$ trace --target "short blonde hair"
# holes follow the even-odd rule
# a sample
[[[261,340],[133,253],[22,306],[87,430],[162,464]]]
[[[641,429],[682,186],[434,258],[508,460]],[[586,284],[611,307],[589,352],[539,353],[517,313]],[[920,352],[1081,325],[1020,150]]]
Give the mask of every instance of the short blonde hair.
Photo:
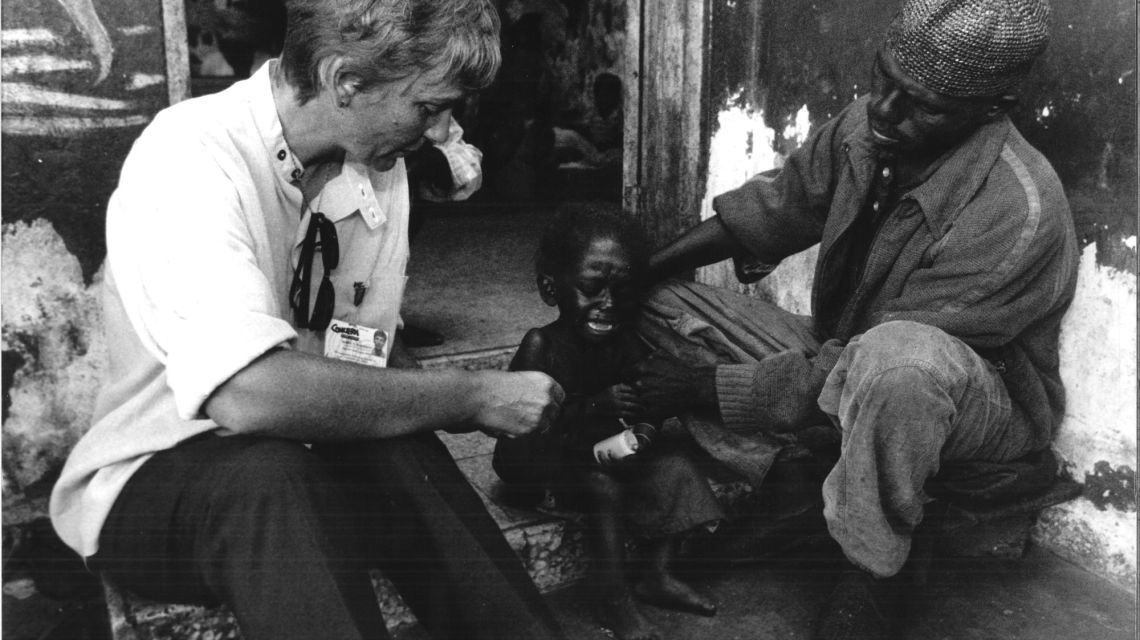
[[[319,63],[330,56],[339,55],[346,59],[346,70],[363,79],[362,90],[439,67],[444,70],[444,77],[470,92],[487,87],[493,80],[501,63],[499,44],[500,23],[497,11],[490,0],[287,0],[287,27],[281,58],[281,66],[287,80],[296,90],[300,103],[311,101],[320,91]]]

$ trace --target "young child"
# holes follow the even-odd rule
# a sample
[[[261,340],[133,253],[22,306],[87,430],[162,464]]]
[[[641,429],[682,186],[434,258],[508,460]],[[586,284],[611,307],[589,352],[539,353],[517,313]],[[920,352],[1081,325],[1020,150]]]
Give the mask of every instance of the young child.
[[[559,309],[559,317],[547,326],[528,330],[509,368],[544,371],[561,384],[567,394],[559,420],[548,432],[498,441],[494,456],[495,471],[512,487],[549,488],[560,504],[586,513],[588,551],[593,555],[592,589],[601,623],[623,640],[649,640],[660,636],[634,602],[634,596],[651,604],[708,615],[715,615],[715,605],[675,577],[669,568],[682,533],[724,517],[706,481],[679,446],[657,437],[655,425],[641,422],[627,436],[638,450],[614,462],[605,452],[595,456],[594,445],[624,431],[645,412],[631,386],[623,378],[624,370],[647,354],[631,329],[640,300],[649,247],[633,219],[614,210],[589,207],[561,211],[543,237],[536,255],[537,283],[543,301]],[[633,586],[625,553],[626,533],[648,537],[650,562],[644,575]]]

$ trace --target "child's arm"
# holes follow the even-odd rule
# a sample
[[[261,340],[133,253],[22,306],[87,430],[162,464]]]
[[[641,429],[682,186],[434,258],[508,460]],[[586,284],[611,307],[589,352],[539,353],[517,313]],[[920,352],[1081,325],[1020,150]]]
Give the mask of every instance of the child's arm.
[[[533,503],[541,499],[541,490],[550,483],[559,461],[559,419],[549,431],[541,433],[537,432],[514,438],[501,438],[497,441],[492,458],[492,467],[504,482],[521,487],[533,493]],[[543,371],[545,367],[545,357],[549,342],[540,329],[530,329],[524,337],[509,366],[510,371]]]
[[[621,419],[628,419],[644,413],[644,407],[630,385],[622,383],[610,387],[586,399],[584,409],[584,415],[594,417],[611,417]]]

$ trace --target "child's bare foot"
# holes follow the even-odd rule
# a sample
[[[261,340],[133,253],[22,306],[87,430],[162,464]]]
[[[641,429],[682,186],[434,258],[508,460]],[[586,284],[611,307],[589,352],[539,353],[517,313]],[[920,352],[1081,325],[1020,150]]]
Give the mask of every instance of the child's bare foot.
[[[599,623],[614,634],[618,640],[661,640],[661,635],[654,625],[644,616],[631,596],[627,593],[623,596],[608,598],[598,604],[597,613]]]
[[[640,599],[648,603],[662,607],[707,616],[714,616],[717,611],[716,605],[686,584],[667,573],[651,573],[635,586],[634,593]]]

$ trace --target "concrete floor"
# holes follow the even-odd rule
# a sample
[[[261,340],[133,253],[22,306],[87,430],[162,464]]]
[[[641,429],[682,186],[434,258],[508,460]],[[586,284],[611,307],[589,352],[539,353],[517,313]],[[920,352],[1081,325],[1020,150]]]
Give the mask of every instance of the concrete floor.
[[[441,346],[414,350],[418,358],[431,359],[516,346],[527,329],[548,323],[556,317],[556,311],[542,302],[536,287],[532,259],[540,235],[553,214],[549,206],[505,206],[479,202],[449,206],[427,211],[425,224],[412,241],[403,312],[405,322],[443,334],[445,341]]]
[[[903,637],[908,640],[1010,639],[1041,640],[1127,640],[1137,638],[1135,597],[1043,551],[1033,550],[1022,561],[970,560],[936,567],[924,589],[915,591]],[[666,640],[785,640],[810,637],[813,620],[824,605],[837,563],[810,556],[706,571],[694,578],[692,583],[715,598],[720,609],[716,617],[706,618],[646,607],[647,616],[665,633]],[[552,595],[550,600],[574,640],[602,639],[608,636],[592,622],[583,588],[574,586]]]
[[[555,312],[543,305],[535,291],[530,261],[537,237],[550,214],[547,209],[526,209],[474,205],[434,215],[414,242],[404,317],[409,321],[443,333],[447,341],[440,347],[417,350],[419,357],[439,361],[463,354],[512,349],[527,328],[550,321]],[[924,589],[915,591],[906,639],[1039,639],[1124,640],[1137,638],[1137,597],[1041,549],[1032,548],[1023,560],[945,561],[935,565]],[[719,602],[720,612],[711,619],[645,607],[648,615],[673,640],[791,639],[809,637],[812,620],[823,604],[838,565],[834,555],[817,550],[794,557],[743,564],[701,563],[701,571],[692,575],[691,582]],[[12,563],[5,563],[2,632],[4,640],[100,640],[101,611],[98,596],[49,597],[35,590]],[[583,586],[574,585],[549,594],[548,600],[573,640],[612,638],[594,623]],[[427,636],[414,626],[401,632],[399,640],[421,640]]]

